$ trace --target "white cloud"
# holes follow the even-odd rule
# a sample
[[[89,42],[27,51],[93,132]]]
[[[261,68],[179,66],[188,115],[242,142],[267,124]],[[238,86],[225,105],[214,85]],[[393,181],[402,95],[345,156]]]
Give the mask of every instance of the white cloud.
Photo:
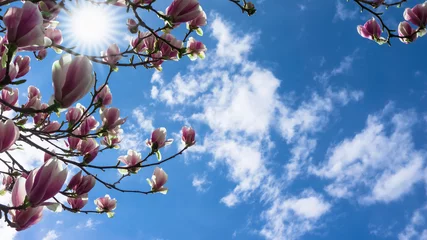
[[[422,240],[426,240],[427,238],[427,229],[425,226],[426,220],[424,216],[426,215],[427,211],[427,206],[425,206],[415,210],[412,216],[410,221],[407,225],[402,232],[399,233],[398,238],[400,240],[413,240],[417,239]]]
[[[225,64],[229,62],[236,64],[240,63],[245,60],[246,57],[249,53],[253,44],[257,37],[257,33],[246,34],[241,37],[236,37],[236,35],[233,35],[231,29],[231,23],[226,21],[217,15],[211,18],[214,19],[211,24],[212,36],[218,40],[218,43],[216,47],[216,57],[223,59],[218,61],[214,61],[218,64]]]
[[[60,225],[64,223],[62,220],[58,220],[57,219],[56,224]]]
[[[46,235],[43,239],[44,240],[54,240],[59,238],[59,236],[55,230],[51,230],[49,231],[48,231]]]
[[[297,239],[307,232],[315,228],[315,224],[318,219],[330,210],[331,204],[325,201],[321,195],[311,190],[306,190],[298,197],[289,197],[291,198],[282,197],[275,200],[270,208],[263,213],[263,218],[268,220],[269,224],[264,225],[264,226],[260,233],[267,239],[277,240],[282,239]]]
[[[207,179],[207,175],[206,174],[204,175],[194,175],[193,178],[192,182],[192,186],[195,187],[198,192],[205,192],[209,189],[209,185],[212,183]]]
[[[265,208],[261,214],[265,225],[259,232],[268,239],[282,239],[301,235],[316,228],[317,222],[331,207],[330,203],[326,202],[321,195],[308,190],[297,197],[283,195],[285,187],[282,178],[274,175],[270,165],[270,151],[275,145],[271,140],[270,133],[273,129],[278,130],[287,141],[280,143],[293,145],[294,166],[289,166],[294,178],[306,165],[317,143],[312,134],[322,129],[337,106],[343,106],[352,101],[357,101],[363,96],[362,92],[327,88],[324,94],[315,93],[310,94],[311,98],[298,105],[284,102],[278,94],[280,80],[275,77],[273,72],[246,58],[250,49],[239,45],[252,45],[254,40],[245,35],[232,34],[233,30],[231,24],[216,16],[211,25],[213,36],[219,41],[215,52],[211,51],[206,60],[197,62],[186,74],[177,74],[169,84],[158,84],[159,90],[158,99],[169,105],[183,104],[194,111],[191,120],[206,124],[209,130],[204,136],[204,140],[198,142],[201,151],[212,154],[213,158],[208,165],[213,168],[219,165],[227,166],[227,178],[236,185],[220,201],[230,208],[255,196],[265,203]],[[299,221],[291,222],[289,216],[296,216]],[[230,49],[230,43],[238,45]],[[281,205],[286,202],[286,206]]]
[[[343,74],[347,72],[352,68],[354,60],[356,59],[358,51],[358,49],[357,49],[350,55],[346,56],[340,61],[339,65],[335,67],[331,70],[329,71],[325,71],[322,73],[316,73],[313,79],[322,83],[327,83],[330,78]]]
[[[143,109],[139,108],[137,108],[132,111],[132,115],[134,119],[136,119],[138,125],[136,126],[139,128],[143,130],[148,133],[150,133],[154,130],[153,123],[153,119],[146,117]]]
[[[352,138],[348,138],[339,143],[328,150],[327,161],[318,168],[314,167],[311,169],[314,174],[334,181],[325,190],[332,196],[348,198],[356,192],[359,197],[359,202],[366,204],[370,204],[376,202],[389,202],[397,199],[411,191],[414,184],[423,179],[423,163],[425,159],[425,155],[422,151],[415,149],[412,138],[411,129],[417,118],[416,114],[411,111],[392,113],[389,104],[381,113],[370,115],[367,120],[366,127]]]
[[[86,222],[78,224],[76,227],[76,229],[86,229],[95,230],[95,226],[100,224],[102,222],[98,221],[95,221],[91,218],[89,218]]]
[[[351,10],[347,9],[345,5],[340,1],[338,0],[336,4],[336,12],[334,18],[334,20],[338,19],[343,21],[347,20],[354,19],[358,13],[358,11],[357,9]]]

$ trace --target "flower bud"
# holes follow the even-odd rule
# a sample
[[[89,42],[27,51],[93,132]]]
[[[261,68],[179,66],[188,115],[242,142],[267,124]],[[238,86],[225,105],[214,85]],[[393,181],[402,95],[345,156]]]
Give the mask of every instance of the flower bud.
[[[163,193],[161,194],[166,194],[168,190],[164,185],[167,181],[168,180],[168,176],[164,170],[162,168],[156,167],[154,171],[151,179],[148,179],[147,177],[147,181],[151,187],[151,191],[156,192]]]

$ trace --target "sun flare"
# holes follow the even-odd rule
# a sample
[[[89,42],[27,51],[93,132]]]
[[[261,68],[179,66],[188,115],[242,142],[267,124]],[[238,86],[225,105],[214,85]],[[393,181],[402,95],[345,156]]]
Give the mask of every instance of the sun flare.
[[[99,54],[99,51],[104,50],[111,44],[123,41],[123,29],[126,29],[126,21],[124,17],[117,13],[117,7],[115,8],[105,5],[96,5],[88,3],[74,6],[70,9],[71,15],[66,17],[61,29],[64,34],[64,40],[68,42],[68,44],[78,49],[81,53],[90,54]]]
[[[90,6],[79,10],[74,13],[71,20],[72,22],[72,31],[75,35],[78,40],[85,43],[92,44],[111,35],[112,30],[108,27],[112,25],[109,21],[108,17],[108,13],[105,8],[94,6]]]

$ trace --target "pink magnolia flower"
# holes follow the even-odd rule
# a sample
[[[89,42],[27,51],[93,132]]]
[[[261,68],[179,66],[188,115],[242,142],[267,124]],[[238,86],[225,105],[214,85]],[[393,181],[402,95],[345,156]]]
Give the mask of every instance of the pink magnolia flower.
[[[72,125],[79,121],[83,114],[83,109],[78,107],[71,107],[73,108],[68,108],[68,110],[65,116],[67,121]]]
[[[147,177],[147,181],[151,187],[151,191],[156,192],[163,193],[161,194],[166,194],[168,190],[164,185],[167,181],[168,180],[168,176],[164,170],[162,168],[156,167],[150,180]]]
[[[138,37],[131,39],[131,45],[134,49],[134,51],[139,53],[146,52],[150,53],[155,51],[155,49],[156,37],[152,34],[149,32],[140,32],[138,35]]]
[[[119,109],[112,107],[114,108],[108,108],[103,110],[101,114],[101,118],[103,123],[103,128],[109,130],[111,130],[118,126],[123,124],[126,122],[126,118],[122,119],[121,117],[120,119],[120,111]]]
[[[101,144],[106,146],[110,148],[114,148],[117,149],[119,148],[118,144],[121,142],[121,138],[120,138],[117,136],[112,136],[108,135],[103,138],[103,140],[101,140]]]
[[[168,43],[162,40],[158,40],[158,46],[162,54],[162,58],[169,59],[178,60],[179,58],[179,49],[181,49],[183,45],[182,41],[178,40],[171,34],[164,34],[160,37],[168,42]],[[174,46],[174,48],[173,49],[170,45]]]
[[[81,209],[87,204],[88,200],[88,194],[86,193],[81,195],[80,195],[74,198],[69,197],[67,198],[67,202],[70,204],[71,208],[75,210],[79,210]]]
[[[90,175],[82,176],[82,171],[80,171],[75,175],[74,175],[67,186],[67,189],[72,189],[78,195],[86,194],[87,193],[94,187],[96,183],[96,179],[94,177]]]
[[[43,132],[50,133],[54,132],[59,130],[61,126],[59,122],[55,121],[50,122],[47,126],[45,126],[42,130]]]
[[[169,7],[166,8],[166,15],[171,18],[170,22],[174,25],[178,25],[178,24],[190,21],[196,18],[200,13],[202,11],[199,4],[198,0],[174,0]]]
[[[18,67],[19,70],[16,76],[16,78],[19,78],[24,76],[29,72],[30,68],[30,57],[28,56],[23,57],[21,56],[17,56],[14,60],[14,65]]]
[[[120,50],[117,44],[112,44],[107,50],[106,52],[101,52],[101,56],[103,56],[103,61],[107,63],[111,66],[115,66],[115,65],[122,57],[121,53],[120,55]]]
[[[136,21],[132,19],[128,19],[127,22],[128,29],[132,34],[133,32],[133,34],[138,32],[138,25]]]
[[[52,74],[54,90],[54,99],[61,104],[61,107],[66,108],[70,107],[73,103],[79,100],[85,96],[90,90],[94,84],[95,80],[92,69],[92,65],[90,61],[87,57],[82,56],[78,56],[73,59],[70,54],[64,54],[60,60],[54,62],[52,69]]]
[[[2,185],[3,191],[8,190],[9,190],[11,186],[14,181],[13,177],[9,175],[4,174],[0,174],[1,177],[2,175]],[[0,191],[1,193],[1,189]]]
[[[8,75],[10,79],[10,81],[13,81],[15,79],[19,72],[19,67],[12,62],[9,65],[9,70]],[[0,82],[4,80],[7,75],[7,71],[6,73],[7,68],[5,67],[3,68],[0,64]]]
[[[95,96],[95,102],[99,103],[103,106],[110,105],[112,102],[112,94],[108,85],[102,85],[98,90],[99,93]]]
[[[151,148],[153,152],[155,152],[159,149],[163,147],[172,143],[174,139],[170,139],[166,140],[166,129],[162,127],[162,128],[155,129],[152,133],[151,138],[146,140],[146,145]]]
[[[51,0],[43,0],[38,3],[39,10],[42,12],[43,12],[43,17],[46,21],[50,21],[55,20],[58,15],[60,12],[61,8],[58,4]]]
[[[400,37],[406,37],[404,38],[399,38],[403,43],[408,44],[416,40],[417,38],[416,30],[415,30],[411,27],[409,23],[404,21],[405,22],[401,22],[398,27],[398,33]]]
[[[192,37],[190,37],[188,42],[187,43],[187,50],[186,50],[188,54],[187,56],[193,61],[193,60],[197,59],[197,56],[204,60],[205,56],[205,53],[207,50],[206,46],[201,42],[197,41]]]
[[[80,134],[82,135],[86,135],[90,133],[90,131],[95,130],[99,125],[98,121],[92,116],[89,116],[84,120],[80,126]]]
[[[44,162],[46,162],[52,158],[54,156],[46,152],[44,154]],[[54,149],[52,152],[55,153]]]
[[[45,121],[49,114],[47,113],[39,113],[35,114],[33,118],[34,120],[34,124],[36,125],[40,125]],[[41,105],[39,109],[45,109],[49,106],[45,103],[41,104]]]
[[[37,98],[41,99],[41,95],[40,91],[37,87],[31,86],[29,86],[27,91],[28,93],[28,97],[29,99],[33,98]]]
[[[7,151],[16,141],[19,137],[20,133],[18,128],[14,123],[12,120],[9,119],[4,122],[0,121],[0,153],[3,152]]]
[[[16,230],[19,231],[24,230],[37,223],[41,220],[42,216],[43,208],[44,207],[40,206],[35,208],[31,207],[24,210],[10,210],[10,214],[12,217],[12,221],[15,225]],[[17,180],[13,188],[12,193],[12,204],[15,208],[23,205],[25,200],[26,192],[25,186],[27,180],[21,177],[17,179]]]
[[[7,30],[6,34],[7,38],[10,43],[15,43],[19,47],[23,47],[27,46],[36,45],[42,46],[44,43],[43,20],[42,15],[37,6],[37,5],[29,1],[26,1],[22,8],[10,7],[6,12],[3,18],[3,21],[5,25]]]
[[[45,36],[51,39],[52,43],[59,45],[63,42],[63,38],[61,30],[53,28],[47,28],[45,31]]]
[[[67,140],[69,148],[71,149],[69,150],[74,150],[78,149],[78,147],[79,145],[82,140],[80,138],[76,137],[69,136]],[[73,134],[76,135],[80,135],[80,129],[77,129],[73,131]]]
[[[9,87],[4,87],[1,91],[1,99],[13,106],[16,106],[17,100],[18,102],[19,93],[18,89],[13,89]],[[7,106],[2,104],[0,108],[4,111],[8,111],[12,109],[11,108]]]
[[[421,28],[425,28],[427,25],[427,2],[425,2],[421,4],[418,4],[414,7],[412,9],[410,8],[406,8],[403,14],[405,20],[409,21],[415,25]]]
[[[371,40],[379,39],[382,32],[380,25],[376,22],[375,18],[373,18],[369,20],[363,25],[364,26],[360,25],[357,28],[358,32],[362,37],[367,38]]]
[[[124,166],[126,167],[135,166],[140,163],[141,163],[142,159],[141,158],[141,154],[133,150],[128,150],[127,155],[121,156],[117,159],[126,165]],[[138,167],[132,167],[134,168],[126,169],[118,169],[120,173],[125,174],[132,173],[136,173],[141,169]]]
[[[207,23],[207,18],[206,13],[202,10],[201,6],[200,8],[201,10],[198,16],[194,19],[188,22],[187,23],[187,28],[190,29],[197,29],[201,27],[206,25]]]
[[[187,146],[191,146],[195,144],[196,143],[195,138],[195,131],[191,127],[187,127],[185,125],[182,129],[182,142]]]
[[[117,201],[116,199],[111,199],[109,195],[108,194],[103,197],[98,198],[94,200],[94,202],[97,207],[97,211],[102,212],[107,212],[108,217],[112,217],[114,216],[114,212],[111,212],[116,209]]]
[[[64,183],[66,179],[68,172],[66,168],[63,168],[62,164],[59,160],[55,159],[51,159],[42,165],[42,166],[31,171],[27,178],[26,184],[25,184],[28,200],[33,207],[38,206],[43,203],[50,198],[54,197],[60,190]]]
[[[89,163],[95,159],[98,153],[99,149],[99,144],[93,138],[89,138],[85,140],[81,140],[77,148],[83,157],[83,162],[88,164]]]
[[[46,49],[43,49],[39,50],[36,56],[37,60],[43,60],[47,55],[47,51]]]
[[[162,67],[161,64],[165,61],[162,58],[162,52],[157,52],[150,55],[151,56],[150,60],[151,60],[152,67],[156,68],[158,71],[162,71]]]

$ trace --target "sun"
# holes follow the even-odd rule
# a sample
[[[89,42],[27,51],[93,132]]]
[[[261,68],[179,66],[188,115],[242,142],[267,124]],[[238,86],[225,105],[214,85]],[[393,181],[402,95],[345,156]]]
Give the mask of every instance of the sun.
[[[61,29],[64,36],[64,45],[75,49],[84,54],[98,54],[99,56],[100,51],[105,50],[109,45],[123,41],[123,29],[126,29],[126,18],[119,12],[117,7],[114,7],[103,4],[96,5],[88,2],[77,5],[70,6],[68,13],[62,17],[62,22],[60,21]]]
[[[109,13],[107,12],[105,7],[97,6],[90,6],[80,9],[75,9],[78,10],[74,12],[71,19],[72,25],[72,31],[75,37],[81,42],[89,44],[93,44],[100,40],[105,38],[112,34],[111,30],[113,30],[108,27],[112,25],[108,17]]]

